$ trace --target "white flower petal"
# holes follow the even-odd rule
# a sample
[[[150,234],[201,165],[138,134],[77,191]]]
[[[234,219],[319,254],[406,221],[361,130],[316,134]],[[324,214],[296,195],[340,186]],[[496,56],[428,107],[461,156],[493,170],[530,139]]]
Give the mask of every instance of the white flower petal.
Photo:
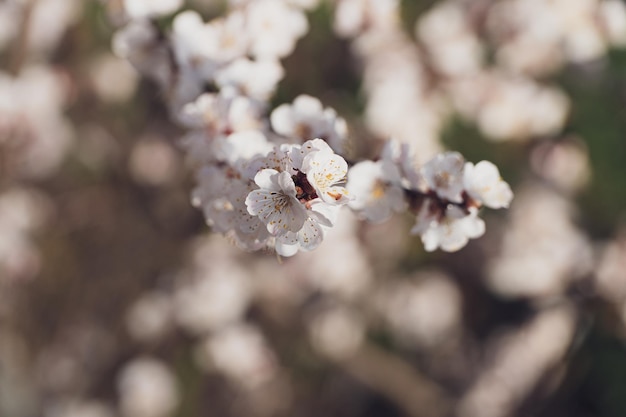
[[[322,226],[311,218],[308,218],[304,225],[298,234],[298,239],[300,246],[301,250],[309,251],[313,250],[319,246],[323,240],[324,234]]]

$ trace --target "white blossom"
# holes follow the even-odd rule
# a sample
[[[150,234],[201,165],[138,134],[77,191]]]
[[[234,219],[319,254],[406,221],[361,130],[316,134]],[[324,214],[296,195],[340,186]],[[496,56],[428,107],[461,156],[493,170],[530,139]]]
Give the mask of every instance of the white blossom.
[[[169,417],[179,403],[179,396],[173,374],[165,364],[153,358],[141,357],[126,365],[119,376],[118,383],[118,389],[120,397],[120,407],[123,415],[127,417]]]
[[[181,7],[183,3],[183,0],[123,0],[125,9],[130,18],[134,19],[138,19],[156,17],[172,13]]]
[[[309,208],[307,211],[307,217],[301,229],[296,232],[288,232],[276,239],[276,249],[279,254],[283,256],[290,256],[296,253],[297,250],[308,251],[314,250],[322,243],[326,230],[334,224],[338,214],[339,206],[331,205],[325,203],[318,198],[307,203]]]
[[[308,29],[308,23],[305,16],[301,10],[292,7],[282,0],[257,0],[250,3],[245,10],[247,19],[246,34],[251,41],[250,52],[256,58],[265,58],[272,59],[285,57],[293,51],[297,39],[305,34]]]
[[[217,71],[215,78],[217,85],[222,88],[234,87],[243,95],[263,101],[268,100],[274,92],[277,84],[282,78],[284,74],[284,70],[278,61],[268,59],[253,61],[243,57],[235,60],[231,63]]]
[[[442,217],[437,220],[433,219],[430,213],[425,213],[422,218],[418,215],[417,223],[412,231],[420,231],[422,241],[426,251],[433,251],[440,247],[443,251],[452,252],[457,251],[466,245],[470,239],[477,238],[483,235],[485,231],[485,225],[483,220],[477,217],[477,209],[472,209],[467,213],[453,205],[448,205],[445,209]]]
[[[290,138],[294,138],[304,142],[311,139],[320,138],[328,142],[332,149],[340,153],[345,151],[345,145],[347,133],[347,126],[345,120],[337,116],[337,113],[332,108],[323,108],[322,104],[317,98],[307,95],[300,95],[294,100],[293,104],[283,104],[277,107],[272,113],[270,118],[273,129],[279,134]]]
[[[344,35],[360,37],[355,47],[366,68],[364,82],[368,96],[367,119],[374,133],[399,137],[385,145],[379,161],[364,160],[351,168],[341,154],[347,151],[348,133],[346,121],[316,98],[305,94],[268,112],[269,101],[284,73],[280,60],[292,52],[298,39],[309,29],[303,10],[317,6],[317,0],[231,0],[226,15],[207,22],[195,11],[184,11],[173,19],[171,33],[143,20],[135,21],[117,36],[116,50],[140,69],[158,80],[179,123],[188,129],[181,142],[199,182],[193,193],[192,204],[203,210],[207,224],[247,251],[273,247],[282,257],[317,248],[337,220],[341,206],[348,205],[362,218],[379,223],[408,208],[418,217],[412,233],[420,235],[428,249],[456,250],[484,232],[484,223],[477,216],[477,209],[483,205],[493,208],[507,207],[513,194],[491,162],[468,163],[456,152],[439,153],[438,138],[449,110],[444,93],[465,94],[454,99],[481,128],[497,137],[516,137],[526,133],[545,134],[562,123],[568,103],[559,101],[560,94],[521,79],[511,92],[506,89],[509,79],[501,74],[482,70],[482,49],[462,6],[448,2],[425,17],[417,31],[429,50],[435,69],[450,78],[441,91],[429,89],[429,74],[415,46],[399,29],[399,1],[343,0],[338,3],[336,21]],[[512,104],[504,110],[498,104],[500,91],[496,87],[475,97],[458,87],[463,76],[509,91]],[[447,41],[446,49],[431,48],[442,35]],[[509,123],[524,105],[525,112],[517,123]],[[218,92],[205,92],[216,86]]]
[[[347,162],[340,156],[328,151],[318,151],[310,154],[303,160],[302,171],[306,173],[308,182],[315,188],[318,196],[325,202],[331,204],[344,204],[350,199],[347,188],[335,185],[345,181],[348,170]]]
[[[436,192],[438,196],[451,202],[458,203],[462,202],[464,158],[457,152],[448,152],[436,156],[424,165],[421,170],[422,175],[430,189]]]
[[[498,168],[492,163],[488,161],[482,161],[475,165],[471,162],[467,162],[464,169],[463,180],[465,189],[471,197],[488,207],[496,209],[508,207],[513,197],[513,194],[509,185],[501,179]]]
[[[251,215],[259,217],[272,235],[277,236],[285,235],[289,232],[297,232],[303,227],[307,217],[306,210],[296,197],[296,188],[290,174],[286,172],[281,172],[271,169],[263,169],[255,176],[254,181],[261,188],[251,192],[246,199],[246,204]]]
[[[407,206],[402,188],[398,185],[400,181],[400,174],[395,166],[386,167],[382,161],[362,161],[353,166],[349,172],[347,187],[350,193],[354,198],[349,204],[350,208],[358,212],[363,218],[376,223],[385,221],[395,212],[402,212]]]
[[[196,11],[186,11],[177,15],[173,21],[172,26],[172,32],[171,36],[173,49],[176,60],[182,71],[185,71],[187,77],[193,77],[193,82],[199,84],[206,80],[211,80],[218,64],[215,60],[218,49],[218,35],[217,30],[214,26],[204,23],[201,16]]]
[[[268,346],[262,333],[255,327],[245,324],[236,324],[219,332],[214,336],[206,340],[201,347],[200,358],[221,372],[237,383],[249,388],[253,388],[269,380],[276,372],[276,359]]]
[[[114,53],[118,56],[126,59],[139,71],[155,80],[163,86],[169,85],[171,73],[167,48],[159,39],[156,29],[149,22],[142,20],[134,20],[114,34],[112,42],[112,48]]]

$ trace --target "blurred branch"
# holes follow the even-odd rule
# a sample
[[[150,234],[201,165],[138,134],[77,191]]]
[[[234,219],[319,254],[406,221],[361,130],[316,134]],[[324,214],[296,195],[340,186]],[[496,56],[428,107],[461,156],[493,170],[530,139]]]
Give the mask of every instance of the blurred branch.
[[[18,35],[13,45],[9,59],[9,71],[16,76],[20,71],[25,61],[27,56],[31,18],[36,0],[26,1],[23,7],[23,14]]]
[[[353,355],[339,364],[357,380],[380,393],[397,404],[411,417],[439,417],[448,415],[451,409],[452,401],[446,394],[441,387],[423,375],[410,364],[400,358],[372,345],[364,345]]]

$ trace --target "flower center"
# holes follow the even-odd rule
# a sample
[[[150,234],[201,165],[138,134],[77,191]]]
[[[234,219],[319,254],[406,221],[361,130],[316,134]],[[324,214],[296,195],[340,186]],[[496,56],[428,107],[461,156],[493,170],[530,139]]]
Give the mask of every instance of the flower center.
[[[296,197],[300,202],[305,203],[318,197],[314,187],[308,182],[307,175],[298,170],[297,174],[292,176],[294,182],[296,187]]]

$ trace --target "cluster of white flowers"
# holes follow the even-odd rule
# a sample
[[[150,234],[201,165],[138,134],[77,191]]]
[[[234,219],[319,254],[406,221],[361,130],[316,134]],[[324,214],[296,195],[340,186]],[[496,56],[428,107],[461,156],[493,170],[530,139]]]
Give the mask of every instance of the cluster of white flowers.
[[[430,70],[434,72],[434,81],[442,93],[448,97],[454,110],[466,119],[476,124],[487,138],[495,140],[524,140],[558,134],[565,124],[569,109],[569,101],[566,95],[556,87],[534,79],[557,70],[566,63],[582,64],[601,60],[609,48],[626,46],[626,6],[619,0],[583,0],[574,2],[558,0],[510,0],[499,2],[467,2],[456,0],[447,0],[438,3],[421,17],[416,27],[417,40],[423,45]],[[495,62],[491,64],[487,58],[489,50],[494,52]]]
[[[466,245],[469,239],[481,236],[485,230],[484,221],[478,217],[478,210],[482,205],[496,209],[508,207],[513,195],[509,185],[501,179],[498,169],[491,162],[483,161],[475,165],[470,162],[466,163],[460,153],[450,152],[439,154],[419,168],[415,167],[414,160],[407,145],[401,145],[390,141],[383,154],[383,158],[377,162],[365,161],[357,163],[349,174],[348,189],[358,196],[350,203],[351,207],[360,213],[366,219],[376,222],[387,220],[393,212],[404,211],[408,206],[416,215],[416,223],[410,233],[420,235],[427,251],[432,251],[438,248],[448,251],[455,251]]]
[[[0,50],[10,45],[21,37],[24,42],[19,43],[21,53],[40,57],[51,53],[59,44],[68,26],[76,21],[80,16],[83,3],[79,0],[39,0],[35,1],[13,0],[7,0],[0,3]],[[28,25],[23,25],[24,21],[28,21]]]
[[[184,11],[174,17],[171,33],[162,33],[147,17],[171,12],[179,7],[179,1],[150,3],[126,0],[127,24],[114,38],[114,51],[160,83],[167,95],[173,116],[189,130],[182,142],[190,161],[197,170],[197,185],[191,202],[204,211],[207,222],[214,230],[229,235],[242,249],[253,250],[270,247],[283,256],[291,256],[300,251],[311,251],[319,246],[327,230],[335,225],[340,207],[349,206],[365,219],[375,222],[385,221],[393,213],[411,209],[418,217],[412,232],[421,236],[427,250],[455,251],[484,233],[484,223],[478,216],[478,209],[483,205],[493,208],[507,207],[513,195],[493,164],[484,161],[475,166],[456,153],[439,154],[422,167],[409,147],[390,140],[380,161],[362,161],[352,166],[343,158],[348,140],[347,124],[333,109],[327,108],[315,97],[301,95],[291,104],[282,104],[269,113],[268,102],[284,72],[279,60],[291,53],[297,40],[309,29],[303,9],[312,5],[282,0],[266,0],[251,2],[234,2],[226,15],[205,23],[195,11]],[[353,12],[367,20],[376,15],[368,12],[372,5],[343,2],[338,5],[340,15]],[[391,2],[382,9],[388,10],[389,20],[380,19],[379,28],[395,27],[398,4]],[[348,35],[354,30],[338,29]],[[204,92],[210,85],[216,92]]]
[[[525,140],[558,134],[565,125],[569,110],[569,99],[560,89],[533,78],[546,75],[567,63],[582,64],[600,60],[609,48],[626,46],[626,6],[619,0],[582,0],[572,4],[568,1],[519,0],[470,2],[459,0],[439,1],[419,17],[415,30],[418,47],[405,33],[400,24],[400,6],[398,1],[338,0],[335,16],[335,30],[338,35],[353,39],[353,51],[360,57],[364,67],[364,88],[367,95],[366,118],[370,129],[381,136],[391,136],[420,148],[420,159],[425,161],[439,151],[439,139],[446,120],[455,114],[475,124],[486,137],[493,140]],[[495,53],[495,63],[488,59],[489,50]]]
[[[490,9],[487,18],[487,29],[496,46],[496,58],[500,64],[515,71],[538,75],[557,69],[565,62],[583,63],[601,58],[610,46],[626,46],[626,6],[621,0],[582,0],[574,2],[563,0],[542,1],[538,0],[508,0],[497,3]]]
[[[5,171],[11,178],[41,178],[54,172],[59,166],[66,154],[73,138],[72,128],[63,113],[68,94],[63,85],[61,76],[48,67],[36,65],[22,69],[18,76],[14,76],[0,72],[0,112],[3,116],[0,120],[0,151],[6,155],[6,164]]]

